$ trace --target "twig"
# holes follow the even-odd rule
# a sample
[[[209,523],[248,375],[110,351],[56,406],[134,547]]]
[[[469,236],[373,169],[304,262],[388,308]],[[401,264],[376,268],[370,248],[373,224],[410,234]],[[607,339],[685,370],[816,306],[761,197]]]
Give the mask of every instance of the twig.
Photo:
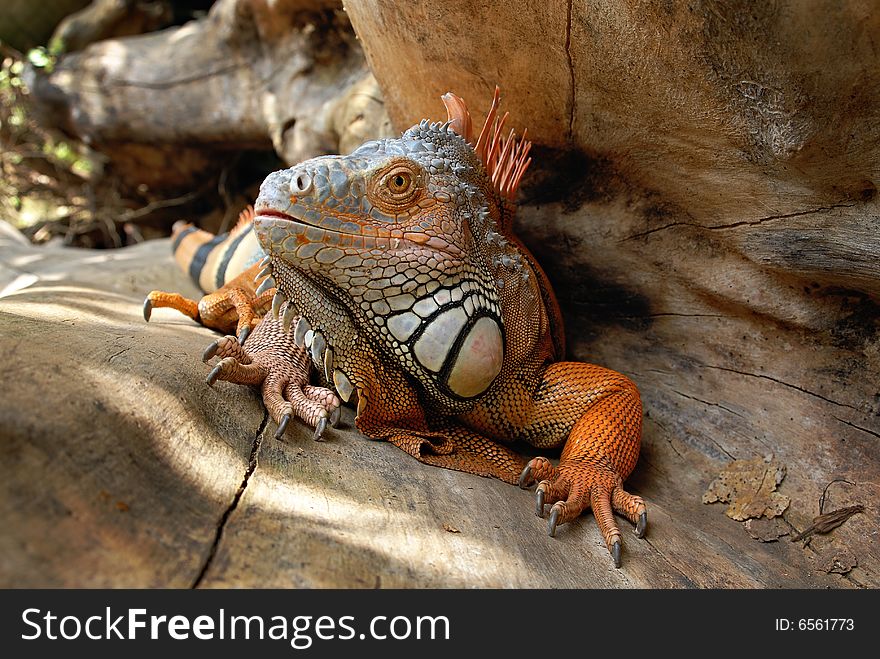
[[[0,53],[4,56],[9,57],[20,60],[24,60],[24,55],[16,49],[3,42],[0,42]]]
[[[824,489],[822,494],[819,500],[819,511],[820,515],[824,513],[824,507],[826,499],[827,492],[831,485],[838,482],[843,482],[852,485],[855,483],[842,478],[838,478],[840,479],[835,479],[828,483]]]
[[[178,197],[152,202],[138,209],[123,212],[120,216],[118,221],[123,222],[129,221],[146,215],[158,209],[182,205],[198,197],[202,192],[202,190],[197,190]]]

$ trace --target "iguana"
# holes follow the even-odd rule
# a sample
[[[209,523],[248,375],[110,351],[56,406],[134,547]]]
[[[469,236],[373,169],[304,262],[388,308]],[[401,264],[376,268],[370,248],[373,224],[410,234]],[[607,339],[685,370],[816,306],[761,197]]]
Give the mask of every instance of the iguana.
[[[267,176],[254,206],[229,236],[219,238],[185,225],[175,230],[176,253],[206,290],[222,283],[237,271],[245,272],[198,303],[154,290],[145,301],[145,318],[154,306],[171,306],[210,326],[240,335],[221,338],[206,349],[205,360],[220,358],[207,379],[262,386],[263,399],[281,437],[292,415],[316,427],[316,439],[338,416],[339,400],[357,399],[356,427],[369,438],[388,440],[425,463],[501,479],[525,487],[537,481],[536,512],[542,518],[549,503],[549,535],[591,507],[616,568],[620,566],[621,535],[612,515],[616,511],[631,521],[639,538],[646,534],[647,516],[644,500],[623,490],[623,481],[636,465],[640,447],[642,410],[637,387],[623,375],[596,365],[565,361],[561,316],[546,275],[512,230],[515,191],[530,162],[528,141],[503,132],[508,115],[498,116],[498,89],[484,125],[476,140],[465,102],[451,93],[443,96],[449,118],[445,123],[423,121],[396,138],[367,142],[347,156],[321,156]],[[563,446],[558,466],[541,456],[527,462],[504,444],[519,438],[543,450]],[[313,386],[308,379],[311,363],[329,386]]]

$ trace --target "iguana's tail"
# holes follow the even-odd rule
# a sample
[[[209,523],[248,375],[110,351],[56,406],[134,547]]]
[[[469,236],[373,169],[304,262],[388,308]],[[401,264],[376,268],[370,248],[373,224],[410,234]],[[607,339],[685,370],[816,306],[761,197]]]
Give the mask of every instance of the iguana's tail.
[[[180,267],[207,293],[213,292],[236,277],[263,258],[264,253],[252,228],[254,213],[252,206],[248,206],[240,215],[238,223],[231,231],[220,235],[215,235],[182,221],[175,223],[172,232],[172,247],[175,259]]]

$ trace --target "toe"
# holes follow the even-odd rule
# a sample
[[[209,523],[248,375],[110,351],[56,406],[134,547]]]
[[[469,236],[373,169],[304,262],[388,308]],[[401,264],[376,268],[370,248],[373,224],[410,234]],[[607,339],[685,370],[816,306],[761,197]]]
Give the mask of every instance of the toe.
[[[218,339],[210,344],[203,353],[202,358],[205,363],[217,355],[221,360],[230,357],[231,357],[241,364],[245,365],[253,363],[253,360],[247,351],[241,346],[240,341],[234,336],[228,335]]]
[[[613,490],[611,498],[612,507],[614,511],[624,516],[636,526],[635,531],[636,536],[640,538],[644,537],[647,525],[647,513],[645,504],[642,498],[638,496],[630,494],[623,489],[622,484],[618,484]]]
[[[598,484],[593,486],[591,493],[591,504],[599,529],[615,563],[615,568],[620,566],[619,551],[621,534],[615,522],[612,508],[610,486]]]
[[[556,525],[566,522],[581,512],[579,507],[573,516],[566,512],[567,507],[565,501],[572,498],[572,492],[570,484],[566,478],[557,477],[554,481],[542,480],[536,488],[536,506],[535,511],[537,516],[543,518],[545,504],[552,504],[550,521],[548,525],[548,531],[551,536],[555,536]]]
[[[524,480],[524,485],[528,485],[533,482],[539,482],[544,480],[553,481],[557,476],[557,468],[545,457],[540,456],[530,460],[527,464],[527,469],[524,469],[520,477],[522,480],[524,475],[528,480]]]
[[[208,385],[213,386],[218,379],[237,384],[251,385],[260,384],[266,378],[266,370],[257,364],[249,364],[240,362],[236,357],[230,356],[226,356],[219,361],[210,372],[206,379]],[[222,343],[218,352],[222,355]]]

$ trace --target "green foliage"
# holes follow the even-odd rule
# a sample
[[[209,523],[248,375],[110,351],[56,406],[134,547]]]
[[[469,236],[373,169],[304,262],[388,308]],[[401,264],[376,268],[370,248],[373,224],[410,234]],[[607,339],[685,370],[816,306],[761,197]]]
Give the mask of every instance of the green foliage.
[[[0,102],[4,110],[0,115],[0,130],[5,122],[8,126],[13,138],[23,131],[34,128],[29,119],[26,101],[28,91],[23,78],[25,63],[18,59],[6,57],[0,67]],[[92,163],[68,142],[47,135],[41,140],[40,151],[57,164],[82,177],[86,177],[93,169]],[[30,64],[46,73],[52,72],[56,63],[56,56],[51,48],[38,47],[29,51],[26,56]],[[21,163],[21,156],[13,152],[9,155],[10,163],[15,164]],[[60,42],[55,47],[60,49]]]
[[[54,37],[50,42],[48,48],[48,52],[51,57],[56,58],[65,52],[65,45],[61,37]]]
[[[30,50],[27,54],[27,59],[35,68],[42,69],[47,73],[51,73],[53,71],[56,61],[56,56],[51,53],[50,50],[41,46]]]
[[[28,120],[22,97],[28,92],[21,76],[24,70],[24,62],[8,57],[4,58],[0,67],[0,102],[4,110],[0,116],[0,129],[4,129],[6,124],[13,129],[22,129]]]
[[[25,75],[28,68],[33,68],[36,75],[47,75],[56,67],[57,57],[52,48],[34,48],[24,56],[0,45],[0,220],[5,220],[21,228],[37,224],[45,224],[55,218],[68,219],[88,215],[81,189],[88,185],[96,169],[91,151],[84,145],[68,139],[57,131],[40,125],[32,115]],[[46,235],[51,236],[53,232],[46,230]]]

